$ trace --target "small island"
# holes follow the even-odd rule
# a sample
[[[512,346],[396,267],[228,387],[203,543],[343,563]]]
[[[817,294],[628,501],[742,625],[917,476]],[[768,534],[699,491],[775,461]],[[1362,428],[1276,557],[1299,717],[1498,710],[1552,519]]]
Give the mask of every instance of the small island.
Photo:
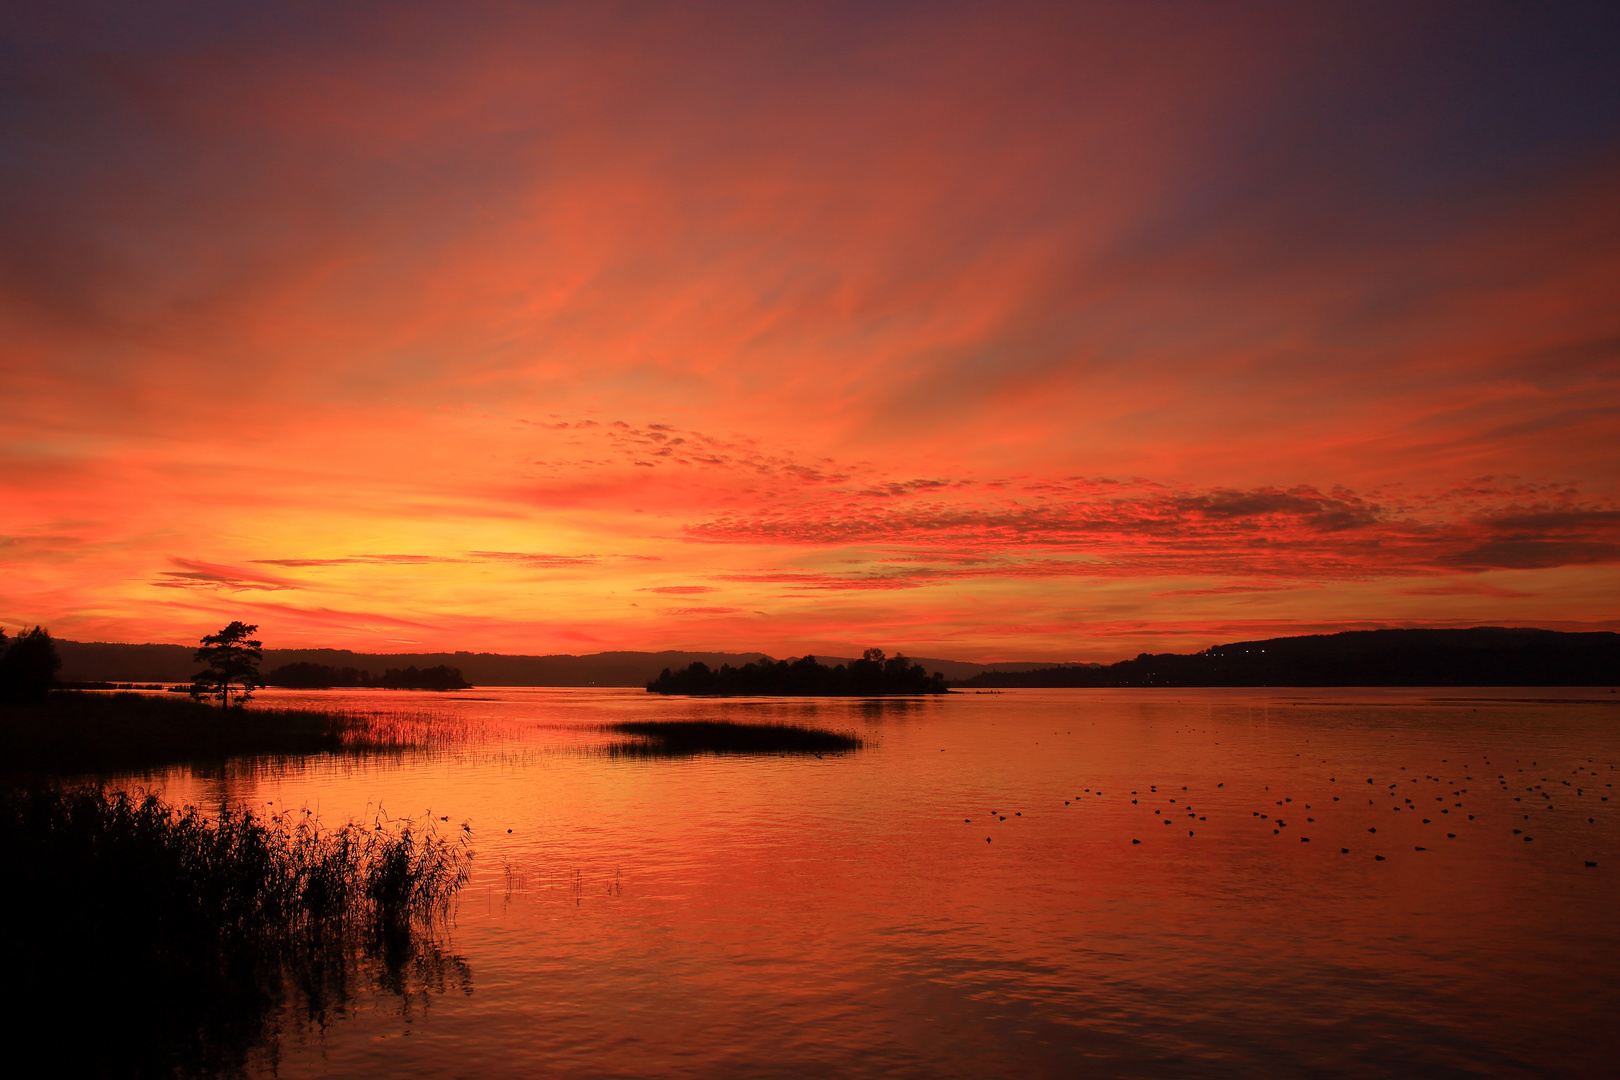
[[[901,654],[888,659],[880,648],[867,649],[862,659],[831,667],[809,655],[793,660],[771,660],[768,656],[737,669],[728,664],[715,670],[698,661],[678,673],[667,668],[646,686],[649,693],[709,696],[883,696],[948,694],[942,673],[930,673]]]

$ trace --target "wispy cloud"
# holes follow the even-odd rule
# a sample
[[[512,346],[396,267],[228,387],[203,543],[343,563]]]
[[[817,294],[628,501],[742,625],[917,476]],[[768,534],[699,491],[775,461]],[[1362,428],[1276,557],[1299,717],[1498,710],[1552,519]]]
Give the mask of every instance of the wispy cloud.
[[[1155,592],[1149,595],[1155,598],[1210,596],[1227,596],[1250,593],[1290,592],[1303,588],[1324,588],[1316,584],[1276,584],[1268,585],[1239,583],[1212,587],[1180,589]]]
[[[244,568],[234,567],[175,557],[171,557],[169,562],[182,569],[160,572],[163,579],[152,583],[160,587],[175,588],[277,591],[301,588],[301,582]]]
[[[299,568],[350,565],[384,565],[403,566],[442,563],[453,563],[470,561],[462,558],[428,555],[376,554],[340,557],[256,559],[251,561],[258,564],[276,565],[291,568]]]
[[[1457,500],[1425,500],[1424,505],[1380,504],[1339,488],[1332,493],[1300,488],[1191,492],[1136,488],[1101,498],[1035,499],[1008,503],[930,503],[873,508],[852,499],[837,510],[807,502],[750,516],[727,516],[687,527],[689,537],[707,542],[809,546],[904,544],[958,558],[1012,550],[1083,555],[1086,560],[999,556],[996,565],[926,571],[926,576],[967,578],[988,574],[1033,576],[1208,573],[1267,577],[1386,577],[1460,568],[1476,570],[1620,563],[1620,513],[1603,506],[1580,505],[1576,494],[1561,496],[1566,506],[1527,507],[1511,502],[1481,513]]]
[[[594,555],[565,555],[525,552],[475,551],[467,553],[470,560],[497,562],[514,564],[533,569],[542,569],[591,566],[598,563],[598,557]]]
[[[1534,593],[1511,589],[1483,582],[1452,582],[1448,584],[1405,588],[1399,590],[1401,595],[1425,597],[1476,596],[1498,599],[1522,599],[1532,597]]]

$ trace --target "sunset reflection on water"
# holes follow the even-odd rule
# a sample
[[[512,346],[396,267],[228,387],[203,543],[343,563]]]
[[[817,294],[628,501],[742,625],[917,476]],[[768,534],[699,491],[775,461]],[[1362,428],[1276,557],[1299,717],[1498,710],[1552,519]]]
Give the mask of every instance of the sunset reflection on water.
[[[478,859],[450,936],[470,971],[470,992],[438,994],[406,1011],[373,993],[344,1020],[280,1048],[279,1075],[917,1075],[1597,1075],[1612,1063],[1620,938],[1612,914],[1620,841],[1613,785],[1620,756],[1620,709],[1592,690],[1030,691],[884,701],[663,699],[632,690],[494,688],[438,697],[381,692],[265,693],[265,703],[438,710],[469,735],[436,750],[385,758],[172,773],[143,783],[175,801],[316,810],[324,821],[408,816],[471,832]],[[680,717],[805,724],[858,733],[867,747],[845,755],[624,760],[603,754],[605,722]]]

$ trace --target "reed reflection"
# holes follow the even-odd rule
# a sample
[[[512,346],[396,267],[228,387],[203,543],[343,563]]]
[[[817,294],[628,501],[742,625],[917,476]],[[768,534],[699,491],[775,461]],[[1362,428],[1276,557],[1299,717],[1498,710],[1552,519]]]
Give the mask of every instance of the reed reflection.
[[[632,737],[606,746],[605,752],[611,757],[662,758],[690,757],[705,754],[797,754],[818,756],[856,750],[864,745],[861,739],[844,733],[786,723],[749,723],[730,721],[682,721],[632,721],[603,725],[604,730]]]

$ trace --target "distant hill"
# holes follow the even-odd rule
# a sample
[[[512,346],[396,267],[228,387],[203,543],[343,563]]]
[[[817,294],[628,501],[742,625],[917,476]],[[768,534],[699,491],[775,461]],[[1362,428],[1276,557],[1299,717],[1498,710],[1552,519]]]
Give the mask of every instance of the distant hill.
[[[759,652],[738,653],[672,651],[654,652],[607,652],[585,655],[560,654],[539,656],[465,652],[417,653],[363,653],[332,649],[264,649],[261,670],[267,672],[290,664],[305,663],[338,669],[351,668],[380,678],[388,669],[454,667],[474,686],[644,686],[666,668],[682,670],[699,661],[715,669],[727,664],[737,668],[764,656]],[[195,646],[155,644],[86,643],[59,640],[55,643],[64,666],[58,676],[65,682],[189,682],[199,667],[192,659]],[[915,658],[930,673],[941,672],[949,679],[965,679],[990,671],[1027,671],[1047,666],[1038,662],[983,664],[939,659]],[[834,666],[854,659],[817,655],[817,659]]]
[[[1141,654],[1135,659],[1100,667],[1054,667],[1022,672],[985,673],[953,683],[966,688],[1015,687],[1412,686],[1614,686],[1620,683],[1620,635],[1611,632],[1571,633],[1532,629],[1482,627],[1466,629],[1394,629],[1269,639],[1216,646],[1196,654]]]

